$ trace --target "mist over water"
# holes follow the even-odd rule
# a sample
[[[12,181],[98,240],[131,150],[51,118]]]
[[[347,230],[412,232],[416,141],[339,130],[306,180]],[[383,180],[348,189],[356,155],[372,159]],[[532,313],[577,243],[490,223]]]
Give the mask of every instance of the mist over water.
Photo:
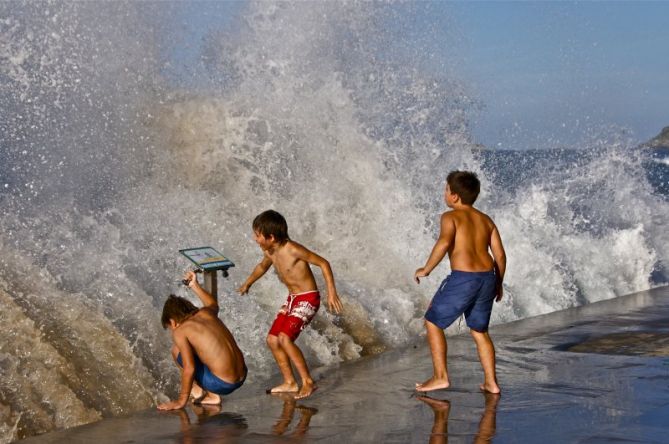
[[[218,279],[222,319],[234,333],[246,356],[252,384],[276,372],[264,336],[287,291],[270,272],[243,297],[234,291],[262,256],[251,236],[251,219],[270,207],[286,215],[291,237],[330,260],[347,313],[336,318],[323,310],[298,342],[314,368],[414,342],[422,332],[422,314],[448,267],[444,264],[418,286],[412,282],[413,271],[425,261],[436,236],[446,172],[456,168],[477,170],[483,181],[478,206],[496,219],[509,256],[505,299],[492,313],[498,323],[638,291],[666,281],[669,239],[665,231],[669,203],[646,179],[645,154],[633,149],[633,142],[604,135],[575,151],[534,154],[530,157],[473,150],[468,119],[478,106],[446,56],[429,51],[431,38],[447,38],[438,16],[417,33],[414,18],[430,16],[430,4],[314,3],[251,3],[241,10],[233,24],[206,34],[199,82],[167,76],[169,46],[177,40],[169,3],[0,3],[1,135],[0,310],[0,435],[13,439],[140,409],[176,393],[179,379],[169,356],[170,339],[158,319],[168,293],[188,294],[175,283],[188,263],[177,254],[179,248],[211,244],[236,262],[229,280]]]

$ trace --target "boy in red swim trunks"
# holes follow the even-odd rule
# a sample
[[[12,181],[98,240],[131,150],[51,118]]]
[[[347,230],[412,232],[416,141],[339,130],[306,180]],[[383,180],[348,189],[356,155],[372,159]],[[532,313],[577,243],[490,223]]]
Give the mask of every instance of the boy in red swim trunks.
[[[321,269],[328,288],[327,302],[330,310],[339,314],[343,308],[337,293],[331,268],[327,260],[319,256],[288,237],[287,224],[283,216],[274,210],[267,210],[256,217],[252,224],[255,240],[263,251],[263,258],[238,291],[242,294],[246,294],[253,283],[265,274],[268,269],[273,265],[279,278],[286,286],[289,292],[288,298],[281,308],[268,334],[267,343],[278,365],[284,379],[283,383],[271,389],[270,393],[297,392],[295,398],[300,399],[310,396],[316,388],[301,350],[294,343],[299,334],[315,315],[320,305],[320,297],[313,274],[310,268],[310,264],[316,265]],[[298,388],[290,363],[294,365],[302,380],[302,387]]]

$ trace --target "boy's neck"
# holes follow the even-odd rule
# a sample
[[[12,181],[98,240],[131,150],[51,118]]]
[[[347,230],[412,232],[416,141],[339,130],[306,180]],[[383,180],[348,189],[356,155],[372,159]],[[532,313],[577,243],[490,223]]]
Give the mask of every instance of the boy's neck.
[[[282,243],[276,242],[272,243],[268,248],[267,251],[269,254],[273,254],[277,251],[279,250],[288,243],[288,240],[287,240]]]
[[[455,204],[452,204],[454,205],[450,208],[453,210],[470,210],[474,209],[473,205],[469,204],[466,204],[459,203]]]

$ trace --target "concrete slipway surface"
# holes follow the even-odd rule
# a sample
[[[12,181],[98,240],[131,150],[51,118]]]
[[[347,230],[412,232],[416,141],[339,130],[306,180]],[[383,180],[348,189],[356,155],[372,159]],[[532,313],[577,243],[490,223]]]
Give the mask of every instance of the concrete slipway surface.
[[[211,443],[234,442],[410,443],[439,442],[457,443],[484,442],[507,443],[669,443],[669,287],[661,287],[631,295],[493,327],[490,331],[497,348],[498,378],[503,391],[502,396],[484,395],[478,389],[482,374],[473,342],[467,333],[448,338],[451,388],[431,393],[429,398],[417,396],[412,387],[432,374],[429,350],[424,343],[316,371],[319,388],[312,397],[297,402],[290,397],[271,396],[264,393],[265,386],[246,386],[226,399],[221,407],[188,406],[185,410],[167,413],[150,410],[26,439],[21,443]]]

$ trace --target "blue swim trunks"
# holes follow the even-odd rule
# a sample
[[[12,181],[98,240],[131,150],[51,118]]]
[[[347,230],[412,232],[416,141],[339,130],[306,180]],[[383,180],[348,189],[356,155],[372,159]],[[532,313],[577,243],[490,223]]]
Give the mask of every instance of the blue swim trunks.
[[[206,365],[201,362],[198,356],[194,353],[195,369],[195,381],[206,391],[221,395],[227,395],[233,392],[244,384],[247,374],[247,369],[245,365],[244,369],[244,376],[239,382],[233,383],[229,383],[222,380],[213,374]],[[177,362],[183,369],[183,364],[180,352],[177,356]]]
[[[493,304],[495,298],[496,278],[493,270],[486,272],[466,272],[454,270],[442,283],[436,293],[425,315],[425,319],[444,330],[464,313],[468,327],[473,330],[480,332],[487,332]]]

